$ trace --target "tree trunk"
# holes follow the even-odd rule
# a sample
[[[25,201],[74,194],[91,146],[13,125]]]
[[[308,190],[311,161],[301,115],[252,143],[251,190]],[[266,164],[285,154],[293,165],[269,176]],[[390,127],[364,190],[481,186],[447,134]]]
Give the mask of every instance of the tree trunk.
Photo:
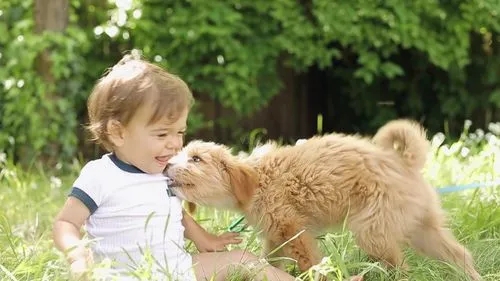
[[[68,0],[35,0],[35,9],[34,13],[35,27],[35,33],[40,34],[45,31],[60,32],[64,32],[68,24],[69,16],[68,10],[69,8],[69,4]],[[42,52],[38,58],[36,67],[39,74],[43,77],[45,82],[50,83],[56,82],[55,81],[51,71],[52,64],[51,63],[49,50]]]
[[[41,34],[46,31],[63,33],[68,25],[69,17],[69,0],[35,0],[34,13],[34,33]],[[33,148],[29,145],[20,151],[20,163],[29,163],[32,159],[34,155],[41,155],[41,160],[48,164],[55,164],[57,160],[57,156],[61,146],[57,141],[52,141],[50,147],[46,147],[43,151],[31,151]],[[37,72],[46,84],[50,85],[50,89],[55,89],[56,80],[52,72],[52,63],[50,57],[50,50],[45,50],[39,54],[35,62],[35,67]],[[49,101],[54,102],[61,98],[57,93],[52,91],[45,94],[45,98]],[[47,109],[42,106],[38,115],[48,120],[44,120],[48,125],[52,121],[48,119]]]
[[[69,7],[69,3],[68,0],[35,0],[35,32],[40,33],[46,30],[58,32],[63,32],[66,28],[68,24],[69,15],[68,11]]]

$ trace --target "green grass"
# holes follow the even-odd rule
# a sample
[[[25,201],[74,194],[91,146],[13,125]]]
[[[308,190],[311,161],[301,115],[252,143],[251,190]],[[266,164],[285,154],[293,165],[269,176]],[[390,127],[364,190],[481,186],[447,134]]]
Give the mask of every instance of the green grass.
[[[61,254],[54,248],[50,237],[52,220],[65,199],[80,166],[77,162],[65,166],[61,170],[35,166],[28,170],[23,170],[9,163],[9,159],[0,156],[0,280],[68,280],[68,267]],[[473,254],[479,271],[486,280],[500,280],[500,188],[495,186],[479,189],[459,192],[442,195],[443,205],[449,216],[450,225],[458,239],[468,247]],[[325,255],[323,262],[308,272],[299,273],[292,263],[287,267],[289,271],[305,280],[313,280],[318,272],[328,273],[331,280],[342,280],[343,277],[364,272],[366,280],[467,280],[464,276],[450,265],[417,255],[411,250],[406,251],[407,260],[411,267],[410,272],[387,271],[377,263],[370,261],[362,251],[354,244],[350,231],[343,231],[341,226],[338,231],[317,238]],[[466,131],[460,140],[449,145],[442,145],[443,136],[435,135],[432,155],[424,173],[429,180],[435,187],[453,184],[464,184],[474,182],[485,182],[500,178],[500,141],[490,133],[486,138],[484,133],[478,132],[470,134]],[[218,233],[224,231],[239,214],[202,208],[196,212],[196,217],[200,223],[210,231]],[[229,248],[244,248],[258,254],[261,246],[257,233],[251,229],[242,233],[245,238],[243,243]],[[193,245],[188,243],[188,250],[194,251]]]

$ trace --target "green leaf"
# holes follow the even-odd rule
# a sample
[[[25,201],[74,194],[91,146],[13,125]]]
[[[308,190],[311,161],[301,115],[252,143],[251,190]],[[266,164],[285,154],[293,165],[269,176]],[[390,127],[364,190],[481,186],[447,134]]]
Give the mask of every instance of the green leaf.
[[[498,107],[500,107],[500,88],[496,88],[496,89],[492,91],[489,97],[489,101],[496,105]]]
[[[397,76],[400,76],[404,75],[404,70],[398,65],[394,63],[390,62],[383,62],[380,66],[381,71],[387,78],[391,79]]]

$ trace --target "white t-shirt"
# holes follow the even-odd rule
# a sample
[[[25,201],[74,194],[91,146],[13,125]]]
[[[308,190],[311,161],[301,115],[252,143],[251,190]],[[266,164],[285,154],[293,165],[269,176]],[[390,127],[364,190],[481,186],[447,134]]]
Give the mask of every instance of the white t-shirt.
[[[184,228],[181,223],[182,215],[182,209],[181,200],[168,189],[167,178],[161,174],[146,174],[134,166],[127,164],[120,160],[113,154],[106,154],[99,159],[88,162],[83,168],[79,176],[74,183],[70,196],[74,196],[83,202],[90,210],[91,214],[85,226],[90,238],[96,241],[91,246],[95,261],[99,262],[107,258],[116,263],[112,270],[121,276],[118,280],[125,280],[124,274],[133,270],[139,266],[143,267],[147,264],[153,265],[159,273],[157,280],[191,281],[195,279],[192,267],[192,257],[184,250]],[[144,263],[144,252],[150,253],[154,261],[150,263]]]

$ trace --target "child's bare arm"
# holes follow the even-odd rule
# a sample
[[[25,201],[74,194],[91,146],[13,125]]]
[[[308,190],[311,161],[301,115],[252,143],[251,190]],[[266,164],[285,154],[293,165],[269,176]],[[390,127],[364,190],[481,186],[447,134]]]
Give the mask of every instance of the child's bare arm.
[[[90,212],[86,206],[77,198],[70,196],[56,218],[53,227],[53,240],[56,248],[65,253],[69,262],[72,263],[78,260],[83,260],[89,258],[87,249],[81,242],[81,228],[85,221],[89,217]]]
[[[192,240],[199,251],[200,252],[221,251],[225,250],[225,247],[230,244],[237,244],[241,243],[242,239],[240,238],[238,233],[224,233],[219,236],[212,234],[208,232],[191,217],[188,213],[183,210],[183,216],[182,223],[185,228],[185,238]]]

